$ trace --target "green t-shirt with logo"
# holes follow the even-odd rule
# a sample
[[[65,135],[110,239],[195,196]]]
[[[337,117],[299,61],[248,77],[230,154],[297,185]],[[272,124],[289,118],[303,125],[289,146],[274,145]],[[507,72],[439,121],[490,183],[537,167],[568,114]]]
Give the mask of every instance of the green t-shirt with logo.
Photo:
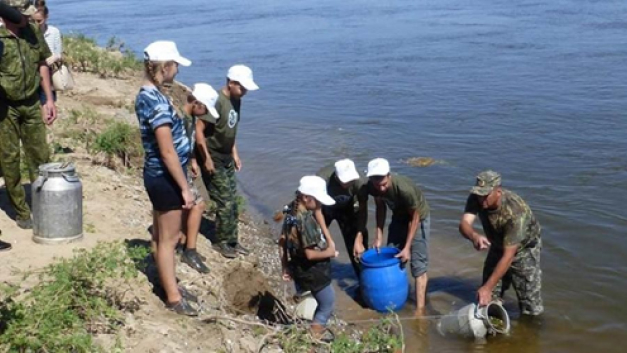
[[[506,189],[502,189],[501,205],[495,210],[487,210],[482,208],[476,195],[472,194],[468,197],[464,212],[473,214],[478,216],[481,221],[485,235],[491,243],[492,247],[500,249],[506,246],[516,245],[520,244],[522,248],[540,238],[541,226],[524,200],[516,194]]]
[[[362,178],[355,180],[349,188],[344,189],[336,176],[334,164],[330,166],[327,166],[318,171],[317,175],[324,179],[327,184],[327,192],[337,203],[333,206],[329,206],[336,210],[355,211],[355,207],[361,202],[367,202],[368,196],[366,185],[367,183],[367,178]]]
[[[409,218],[409,210],[418,210],[421,222],[429,216],[430,208],[422,192],[414,182],[410,178],[392,173],[391,178],[391,184],[383,195],[380,195],[375,192],[372,184],[368,183],[369,193],[374,196],[383,199],[388,208],[392,210],[393,214],[393,218],[401,218],[399,219]]]
[[[39,28],[34,25],[29,25],[19,30],[19,37],[13,36],[4,26],[0,26],[0,100],[20,101],[32,98],[38,91],[41,79],[39,71],[39,64],[52,55]]]
[[[219,118],[213,120],[211,116],[207,115],[209,119],[204,132],[208,149],[213,159],[221,159],[223,156],[227,158],[232,156],[232,150],[234,145],[237,132],[237,128],[240,120],[240,109],[241,101],[229,98],[220,90],[218,99],[216,103],[215,107],[219,114]]]

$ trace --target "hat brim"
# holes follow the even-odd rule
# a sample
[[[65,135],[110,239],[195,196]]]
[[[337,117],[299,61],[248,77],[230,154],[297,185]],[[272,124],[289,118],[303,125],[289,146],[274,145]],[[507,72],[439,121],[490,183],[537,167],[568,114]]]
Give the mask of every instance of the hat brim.
[[[252,80],[240,80],[242,81],[238,81],[246,90],[250,91],[254,91],[259,89],[259,86]]]
[[[385,176],[389,174],[389,169],[387,172],[383,171],[379,171],[375,170],[376,171],[367,171],[367,177],[380,176]]]
[[[356,170],[352,170],[343,175],[337,175],[340,182],[344,183],[348,183],[356,180],[359,179],[359,175]]]
[[[218,111],[214,108],[216,107],[207,107],[209,113],[213,118],[218,119],[220,117]]]
[[[311,195],[324,205],[327,206],[331,206],[336,204],[335,200],[327,194],[323,194],[325,195]]]
[[[480,196],[487,196],[493,189],[493,187],[483,187],[475,186],[469,191],[473,194]]]
[[[191,65],[192,62],[188,59],[181,56],[177,56],[179,57],[173,59],[173,61],[177,62],[179,65],[187,67]]]
[[[21,12],[22,14],[26,16],[30,16],[34,15],[37,11],[37,9],[35,6],[31,5],[29,7],[22,11]]]

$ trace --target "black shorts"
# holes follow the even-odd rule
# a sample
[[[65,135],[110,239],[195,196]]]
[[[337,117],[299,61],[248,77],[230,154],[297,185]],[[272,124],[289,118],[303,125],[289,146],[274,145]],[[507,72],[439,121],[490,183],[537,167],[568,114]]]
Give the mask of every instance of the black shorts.
[[[144,172],[144,185],[154,210],[162,212],[174,210],[180,210],[183,208],[184,202],[181,189],[171,175],[166,171],[163,175],[156,177],[148,175]]]

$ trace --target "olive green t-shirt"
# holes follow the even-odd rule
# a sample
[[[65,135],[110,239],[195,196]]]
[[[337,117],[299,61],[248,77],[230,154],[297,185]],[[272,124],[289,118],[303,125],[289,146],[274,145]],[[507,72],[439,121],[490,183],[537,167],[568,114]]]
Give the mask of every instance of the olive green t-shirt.
[[[378,195],[374,190],[373,186],[369,181],[368,185],[369,193],[376,197],[382,198],[385,203],[393,212],[393,218],[409,218],[409,210],[418,210],[421,222],[429,216],[430,210],[429,206],[422,192],[414,182],[410,178],[396,174],[391,174],[391,184],[383,195]]]
[[[495,210],[487,210],[482,208],[476,195],[472,194],[468,197],[464,212],[473,214],[478,216],[481,221],[485,235],[491,243],[492,247],[500,249],[506,246],[516,245],[520,244],[522,248],[540,238],[541,226],[524,200],[516,194],[508,190],[502,189],[502,195],[501,204],[499,208]]]
[[[39,28],[33,24],[20,29],[18,38],[12,35],[4,26],[0,26],[0,100],[20,101],[32,98],[38,91],[41,79],[39,71],[39,64],[52,55]]]
[[[240,109],[241,101],[229,98],[220,90],[218,99],[216,103],[215,107],[219,114],[219,118],[213,120],[210,114],[202,118],[210,124],[206,124],[205,133],[206,143],[212,158],[216,158],[215,154],[226,156],[231,156],[237,132],[238,125],[240,120]]]
[[[367,181],[366,177],[355,180],[346,190],[342,187],[341,183],[336,176],[335,167],[332,165],[323,168],[318,171],[317,175],[325,180],[327,184],[327,192],[337,203],[332,207],[335,209],[341,209],[354,210],[354,206],[358,203],[367,202],[368,196],[368,192],[366,187]]]

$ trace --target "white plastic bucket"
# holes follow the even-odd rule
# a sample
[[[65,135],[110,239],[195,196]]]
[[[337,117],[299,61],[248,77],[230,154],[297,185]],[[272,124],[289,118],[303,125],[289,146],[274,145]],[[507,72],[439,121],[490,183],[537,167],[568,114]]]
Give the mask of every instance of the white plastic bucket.
[[[438,324],[438,331],[444,336],[453,334],[469,338],[484,338],[488,333],[493,334],[499,333],[502,334],[508,334],[510,327],[510,321],[507,313],[500,303],[493,302],[483,307],[479,307],[475,304],[470,304],[441,318]],[[503,321],[504,327],[500,329],[495,328],[490,322],[490,317],[498,318]]]
[[[297,305],[294,311],[294,315],[299,318],[311,321],[313,319],[315,312],[317,308],[317,301],[310,295],[306,295],[308,296],[303,297],[301,301]]]

